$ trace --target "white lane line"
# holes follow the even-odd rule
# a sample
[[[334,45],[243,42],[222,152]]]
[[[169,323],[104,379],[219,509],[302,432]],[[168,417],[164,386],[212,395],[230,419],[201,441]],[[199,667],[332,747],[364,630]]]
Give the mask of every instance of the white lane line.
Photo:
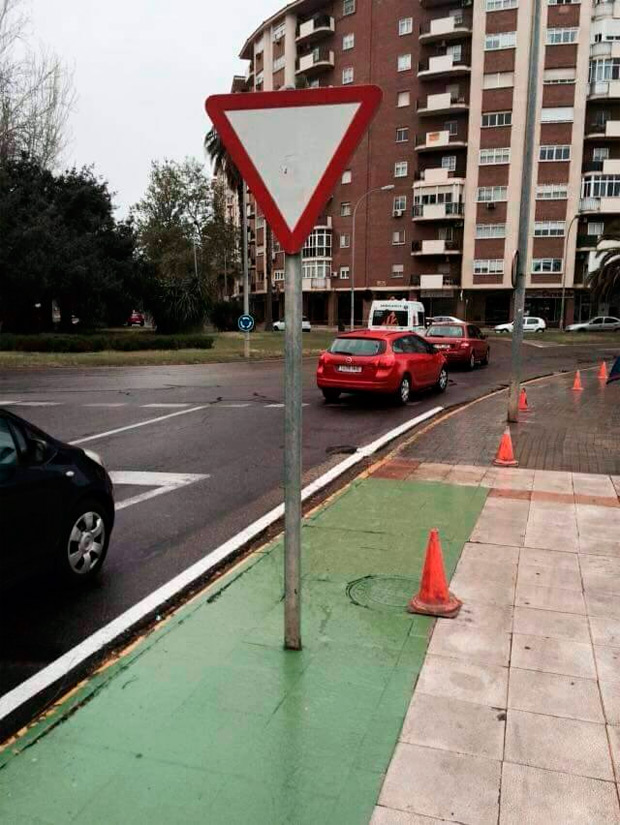
[[[111,430],[68,442],[72,445],[79,445],[101,439],[155,423],[170,419],[174,417],[188,414],[206,409],[206,404],[189,409],[177,411],[164,416],[160,416],[133,424]]]
[[[281,518],[284,512],[284,505],[279,505],[229,540],[143,599],[135,605],[37,673],[0,698],[0,722],[24,704],[65,677],[75,668],[90,659],[174,597],[237,551]],[[444,407],[436,407],[404,423],[347,458],[302,490],[302,499],[306,500],[328,485],[349,469],[401,435],[443,411]]]
[[[250,406],[250,404],[248,403],[221,403],[217,405],[218,407],[227,408],[246,408]]]
[[[16,400],[10,399],[0,399],[0,407],[3,406],[7,406],[14,405],[18,403]]]
[[[265,408],[284,408],[284,403],[271,403],[273,404],[269,404],[265,405]]]
[[[154,409],[159,408],[166,409],[168,408],[172,409],[177,408],[186,408],[192,405],[188,403],[151,403],[147,404],[139,405],[143,408],[152,408]]]
[[[83,405],[84,407],[91,408],[119,408],[128,406],[127,402],[122,402],[118,403],[92,403]]]
[[[39,401],[18,401],[13,405],[24,407],[50,407],[61,406],[63,402]]]
[[[190,474],[132,471],[111,471],[110,475],[114,484],[120,486],[124,485],[143,486],[155,488],[116,503],[115,509],[117,512],[121,510],[163,494],[187,486],[196,482],[210,478],[209,474]]]

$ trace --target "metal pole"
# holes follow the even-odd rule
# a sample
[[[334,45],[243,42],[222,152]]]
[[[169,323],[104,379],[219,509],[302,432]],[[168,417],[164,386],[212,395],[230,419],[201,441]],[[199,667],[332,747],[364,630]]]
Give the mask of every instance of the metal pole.
[[[507,418],[509,422],[517,422],[522,366],[523,321],[526,285],[526,278],[524,268],[527,264],[530,229],[530,218],[532,187],[532,171],[534,167],[534,149],[536,137],[536,117],[538,90],[538,72],[541,8],[541,0],[533,0],[530,42],[528,88],[528,100],[526,121],[520,207],[518,245],[518,265],[514,295],[514,306],[512,348],[512,367]]]
[[[285,555],[285,635],[284,645],[286,649],[301,650],[301,520],[302,516],[301,495],[302,462],[301,458],[302,440],[302,275],[301,254],[286,255],[285,266],[285,428],[284,451]]]
[[[564,253],[562,275],[562,293],[561,302],[560,325],[559,327],[562,332],[565,326],[564,318],[565,306],[565,291],[566,273],[568,253],[570,234],[571,229],[576,220],[580,217],[579,214],[574,215],[569,224],[566,234]]]
[[[242,259],[243,281],[243,311],[245,315],[249,315],[249,273],[248,250],[248,237],[247,214],[246,193],[245,184],[242,184],[243,188],[243,193],[241,209],[242,231],[243,238]],[[244,357],[247,361],[250,356],[250,332],[244,332]]]

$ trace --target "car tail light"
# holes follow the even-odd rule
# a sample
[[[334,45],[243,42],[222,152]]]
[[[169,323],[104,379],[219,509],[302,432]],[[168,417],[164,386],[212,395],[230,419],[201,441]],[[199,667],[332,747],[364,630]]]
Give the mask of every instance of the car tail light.
[[[322,352],[319,358],[319,363],[320,365],[324,365],[326,363],[327,359],[327,354],[326,352]]]

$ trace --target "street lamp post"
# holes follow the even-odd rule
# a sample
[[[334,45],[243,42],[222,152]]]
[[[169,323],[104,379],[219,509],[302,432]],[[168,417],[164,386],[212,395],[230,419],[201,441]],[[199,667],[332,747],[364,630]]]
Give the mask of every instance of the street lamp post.
[[[355,238],[356,214],[359,206],[368,196],[375,192],[384,191],[389,191],[395,188],[394,183],[371,189],[362,195],[355,204],[352,217],[352,248],[350,274],[350,329],[353,330],[355,325],[354,313],[355,307],[354,308],[355,270]]]
[[[580,217],[579,213],[576,213],[569,223],[566,235],[563,260],[562,277],[562,293],[561,302],[560,325],[560,330],[564,331],[565,324],[564,320],[565,306],[565,295],[566,273],[568,253],[570,234],[571,229],[573,225]]]

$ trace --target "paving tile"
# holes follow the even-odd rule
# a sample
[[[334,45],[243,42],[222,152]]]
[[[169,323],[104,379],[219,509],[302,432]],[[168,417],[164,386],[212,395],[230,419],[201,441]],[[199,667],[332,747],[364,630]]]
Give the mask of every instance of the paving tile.
[[[536,470],[534,476],[533,489],[536,490],[551,492],[568,493],[573,493],[572,474],[567,472],[562,472],[542,470]]]
[[[466,561],[476,561],[486,563],[509,565],[517,565],[519,561],[519,547],[493,544],[486,544],[468,543],[464,546],[461,556],[461,562]]]
[[[620,498],[620,476],[613,476],[612,475],[611,480],[614,485],[617,494]]]
[[[615,593],[620,594],[620,558],[612,558],[604,556],[600,556],[584,555],[580,562],[584,586],[586,590],[610,591]]]
[[[483,604],[511,606],[514,601],[515,586],[511,583],[505,583],[487,580],[479,575],[474,575],[457,570],[451,582],[451,589],[461,600],[481,603]]]
[[[453,620],[454,624],[471,626],[483,628],[490,628],[499,633],[510,633],[512,626],[513,609],[512,606],[503,606],[466,602],[455,620]]]
[[[478,486],[487,472],[487,468],[478,466],[468,465],[455,465],[444,479],[445,483]]]
[[[412,479],[428,481],[443,481],[448,474],[452,469],[453,465],[424,462],[419,465],[412,475]]]
[[[509,680],[509,694],[508,707],[512,709],[599,723],[604,723],[604,718],[599,691],[597,683],[593,680],[515,668],[511,668]]]
[[[620,809],[614,783],[508,763],[504,763],[502,773],[500,825],[618,825],[620,821]]]
[[[553,638],[586,643],[590,643],[590,636],[588,628],[588,620],[585,616],[524,607],[515,607],[513,629],[515,633]]]
[[[620,619],[620,599],[617,593],[606,591],[586,589],[585,594],[585,599],[588,616],[600,616],[604,618],[609,618]]]
[[[620,647],[620,619],[609,618],[605,617],[590,617],[589,622],[592,635],[593,644],[614,647]]]
[[[617,648],[594,645],[594,651],[599,680],[607,682],[620,681],[620,649]]]
[[[506,489],[530,491],[533,487],[534,477],[534,470],[522,468],[511,468],[509,469],[492,467],[488,470],[481,483],[484,486]]]
[[[601,681],[599,684],[605,717],[608,724],[620,726],[620,681],[607,682]]]
[[[590,535],[582,532],[580,528],[579,543],[579,552],[582,554],[598,556],[606,556],[616,558],[620,558],[620,542],[614,539],[608,538],[602,538],[596,535]]]
[[[531,501],[529,516],[524,544],[528,547],[571,552],[576,552],[578,545],[578,533],[575,512],[575,505],[564,503],[556,503],[541,501]]]
[[[500,779],[500,762],[413,745],[398,743],[379,798],[379,804],[385,806],[467,825],[497,825]]]
[[[551,569],[560,571],[577,572],[580,570],[579,561],[576,554],[552,550],[538,549],[525,547],[520,549],[519,563],[541,567],[546,567]]]
[[[620,508],[599,507],[591,505],[580,504],[576,506],[576,514],[580,537],[582,536],[590,540],[597,539],[605,542],[611,540],[619,543],[616,537],[620,535]]]
[[[432,825],[441,824],[442,820],[408,813],[390,808],[378,806],[374,809],[373,817],[368,825]]]
[[[528,502],[496,498],[488,498],[471,537],[471,541],[490,544],[510,545],[520,547],[524,542],[530,505]]]
[[[605,475],[601,475],[577,473],[573,473],[573,488],[576,495],[611,497],[617,497],[613,483],[610,477]]]
[[[484,665],[428,654],[419,677],[416,690],[422,693],[438,696],[442,696],[494,707],[505,708],[507,699],[508,669],[496,666]]]
[[[617,777],[620,777],[620,726],[607,726],[607,732],[610,744],[612,757]]]
[[[400,739],[410,744],[501,760],[502,756],[504,739],[505,714],[493,708],[449,698],[427,695],[416,691],[411,702],[404,724]]]
[[[586,608],[583,595],[580,591],[562,589],[558,587],[549,587],[518,583],[516,590],[516,599],[515,603],[517,606],[530,607],[542,610],[549,610],[558,612],[571,613],[582,615],[586,615]]]
[[[591,645],[582,643],[515,633],[513,637],[511,660],[511,666],[520,668],[592,679],[596,679],[596,673],[594,659]]]
[[[469,557],[461,558],[457,567],[457,574],[462,578],[476,582],[481,581],[490,581],[505,584],[512,588],[515,585],[517,576],[517,565],[513,563],[507,564],[501,561],[495,562],[477,560]]]
[[[581,575],[579,570],[560,570],[546,566],[538,566],[521,562],[519,566],[518,579],[518,585],[533,585],[571,590],[582,591],[582,586]]]
[[[505,761],[523,764],[548,770],[556,770],[587,777],[613,781],[614,777],[605,727],[600,724],[509,709],[506,732]]]
[[[504,666],[508,666],[510,651],[510,634],[498,632],[497,628],[486,628],[446,621],[435,625],[431,641],[428,648],[429,653],[475,662]]]
[[[532,498],[532,492],[529,490],[522,490],[499,488],[490,488],[489,497],[494,498],[500,498],[524,501],[530,502]]]

